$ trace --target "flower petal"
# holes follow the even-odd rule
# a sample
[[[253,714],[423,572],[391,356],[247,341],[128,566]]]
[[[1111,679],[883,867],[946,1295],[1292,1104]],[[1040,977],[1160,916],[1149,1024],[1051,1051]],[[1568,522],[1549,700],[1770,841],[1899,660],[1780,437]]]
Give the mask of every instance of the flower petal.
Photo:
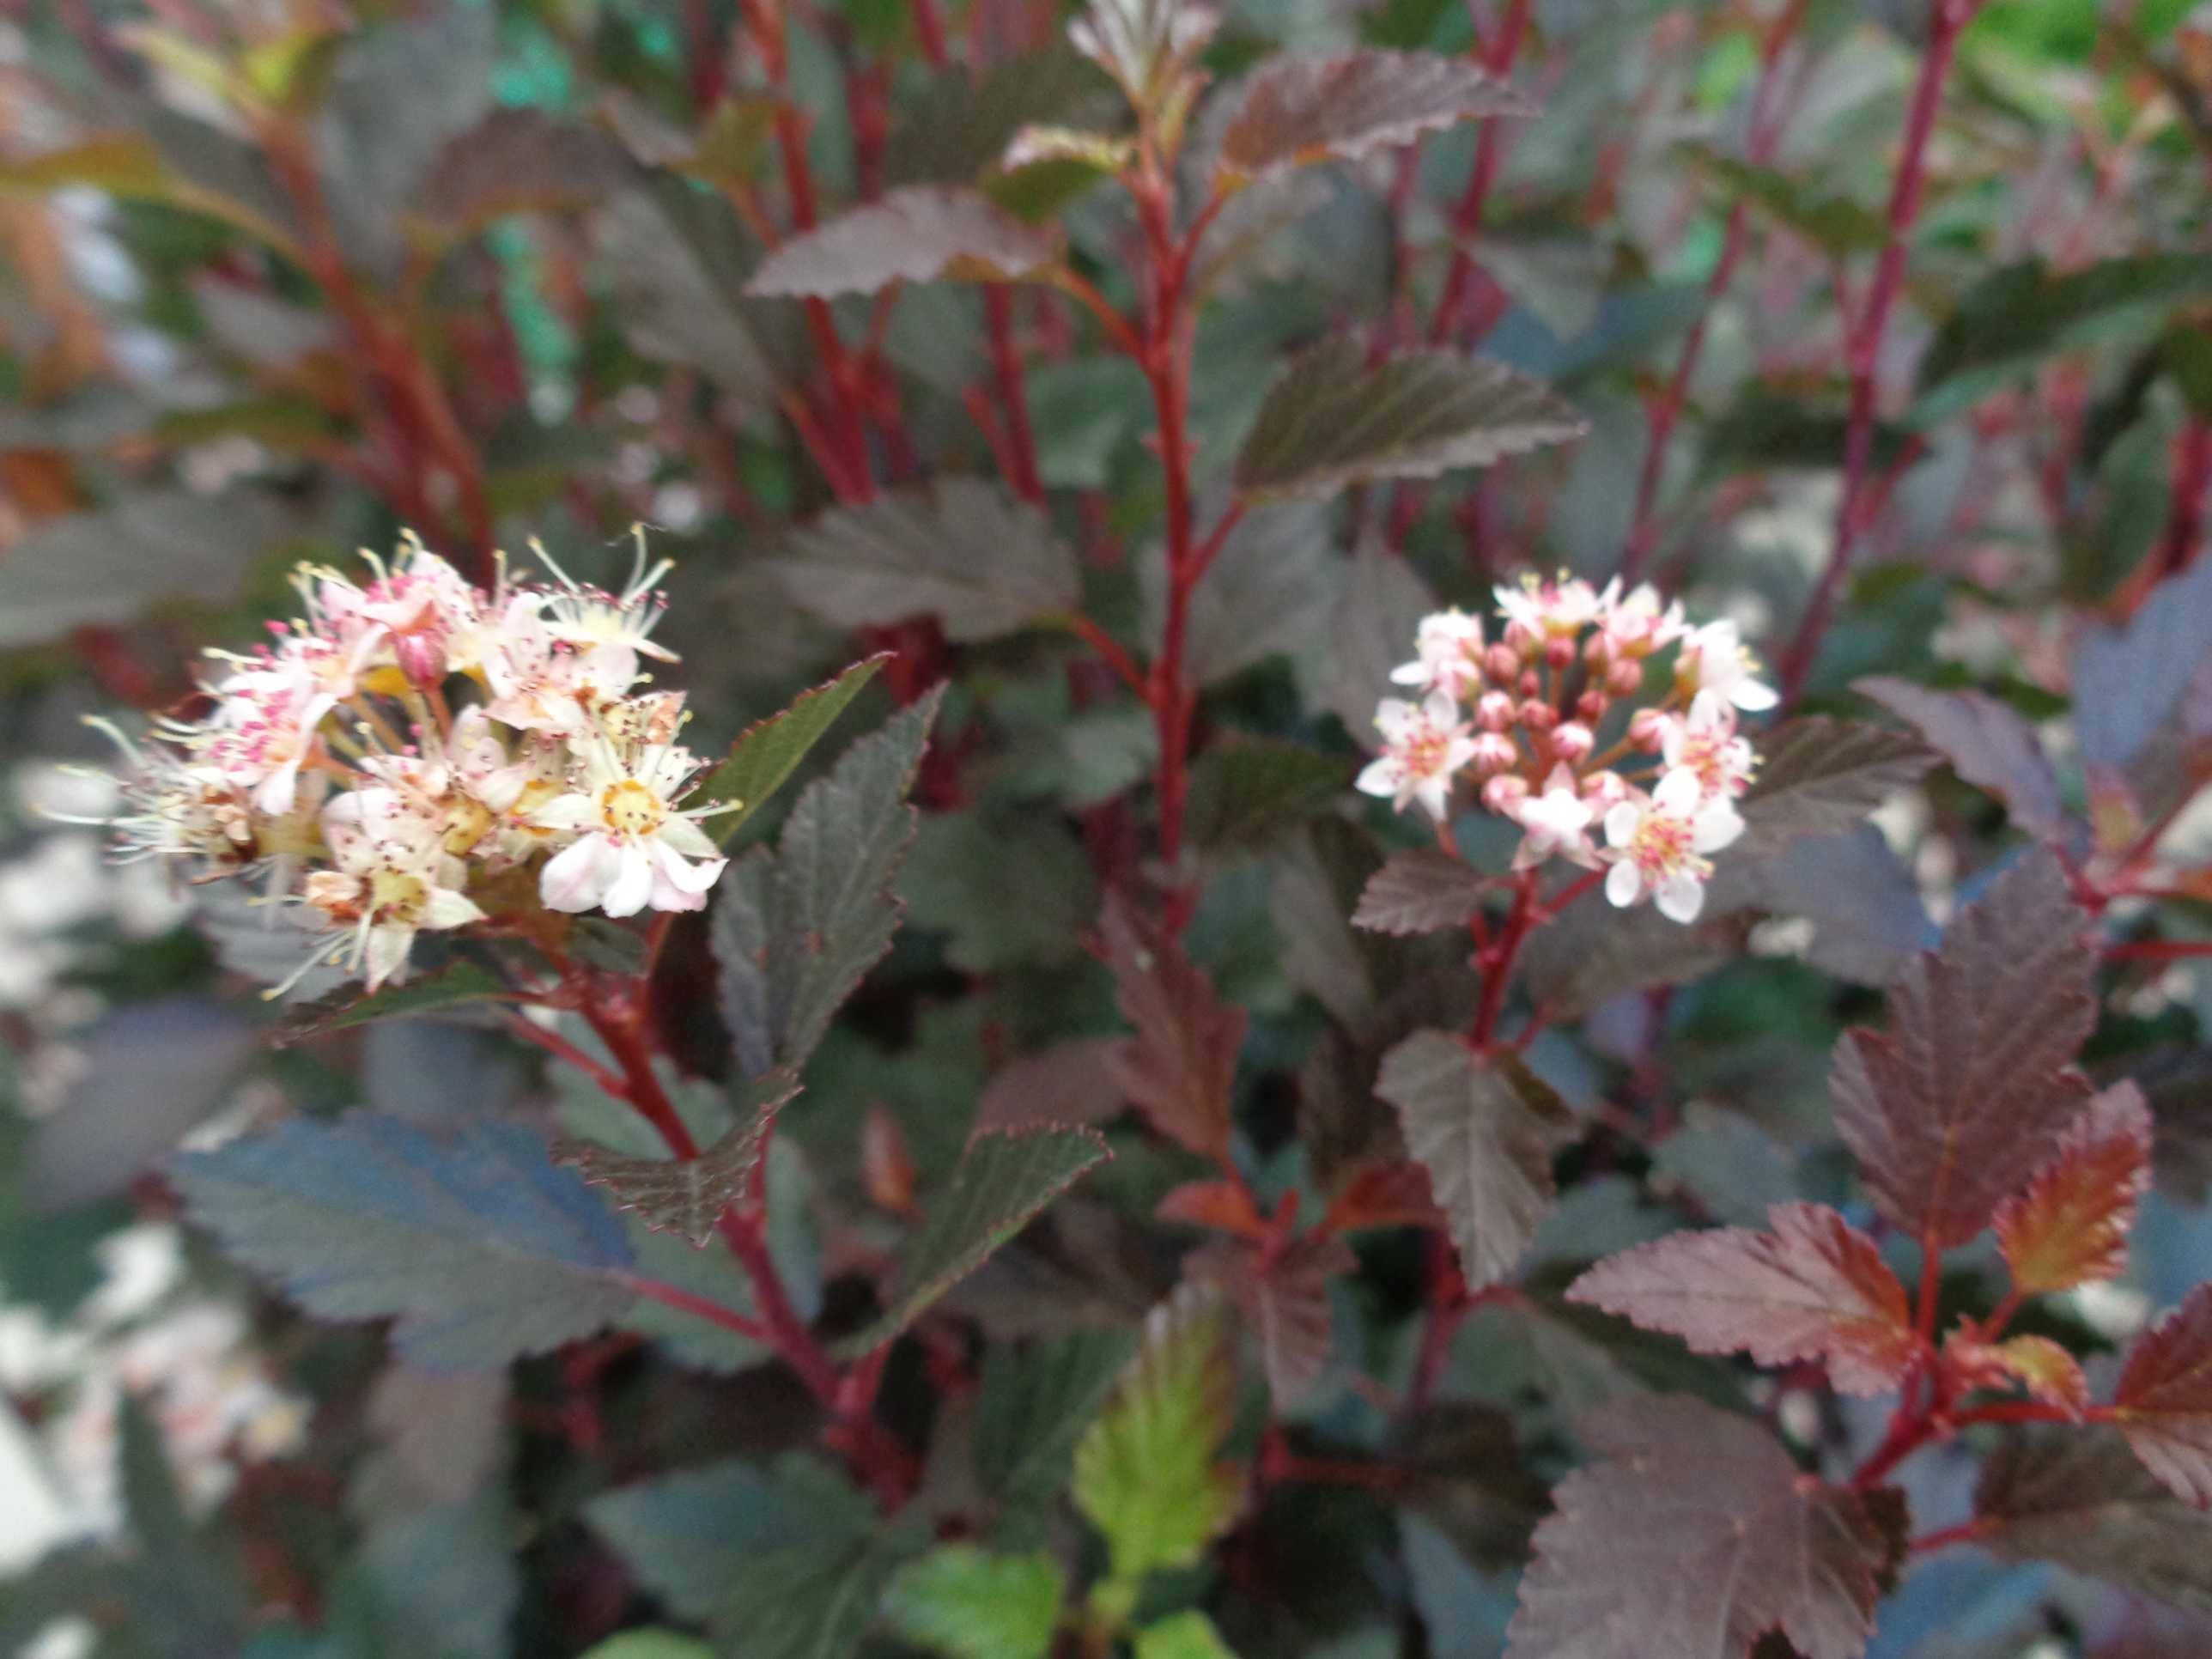
[[[1613,864],[1608,873],[1605,885],[1607,897],[1614,906],[1625,908],[1635,904],[1643,894],[1643,879],[1634,863],[1625,860]]]

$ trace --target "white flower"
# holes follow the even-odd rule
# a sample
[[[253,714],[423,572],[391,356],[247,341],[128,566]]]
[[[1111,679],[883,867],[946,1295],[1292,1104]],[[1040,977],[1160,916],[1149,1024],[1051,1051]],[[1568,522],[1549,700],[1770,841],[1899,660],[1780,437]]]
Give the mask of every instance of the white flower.
[[[560,586],[542,595],[542,612],[553,639],[582,650],[614,646],[665,661],[678,661],[677,654],[648,638],[665,611],[665,601],[655,590],[673,564],[665,559],[648,568],[643,526],[635,528],[635,552],[630,578],[619,595],[575,581],[556,565],[542,544],[533,539],[530,544],[534,556],[553,574]]]
[[[540,877],[540,898],[550,908],[571,913],[598,908],[611,916],[629,916],[646,908],[675,911],[700,909],[726,863],[696,819],[709,812],[732,809],[735,802],[686,813],[675,805],[695,766],[689,751],[671,744],[646,744],[629,759],[604,736],[586,750],[580,786],[536,809],[528,822],[543,830],[578,832],[578,839],[547,863]]]
[[[306,881],[305,899],[332,925],[350,930],[338,948],[318,952],[310,963],[342,959],[352,971],[362,971],[370,991],[402,973],[417,933],[422,929],[448,929],[482,919],[483,913],[463,891],[466,869],[443,846],[447,825],[434,805],[396,787],[373,786],[343,793],[323,808],[320,822],[334,868],[313,872]]]
[[[1539,640],[1572,638],[1599,617],[1601,607],[1600,596],[1589,582],[1577,578],[1543,583],[1532,574],[1524,575],[1517,585],[1498,584],[1493,590],[1498,606],[1510,623],[1517,623]]]
[[[1737,734],[1735,709],[1712,690],[1702,690],[1693,697],[1686,719],[1669,720],[1662,730],[1661,749],[1666,769],[1692,773],[1705,794],[1731,797],[1743,793],[1757,761],[1750,742]]]
[[[1617,656],[1633,660],[1648,655],[1683,635],[1686,629],[1680,603],[1664,605],[1656,588],[1643,583],[1622,598],[1618,592],[1619,580],[1616,577],[1601,596],[1601,629]]]
[[[1676,661],[1675,675],[1677,688],[1693,696],[1709,690],[1742,711],[1756,713],[1774,708],[1779,700],[1776,690],[1753,678],[1758,665],[1747,649],[1741,644],[1735,621],[1723,619],[1687,631]]]
[[[1596,814],[1592,805],[1582,797],[1575,777],[1565,766],[1557,766],[1547,780],[1542,793],[1528,795],[1509,814],[1524,830],[1524,836],[1512,862],[1516,870],[1529,869],[1556,854],[1589,869],[1597,867],[1600,861],[1589,832]]]
[[[1480,619],[1454,608],[1423,617],[1417,635],[1418,660],[1398,666],[1391,674],[1392,683],[1419,687],[1424,691],[1442,690],[1457,699],[1468,700],[1482,685],[1483,626]]]
[[[500,645],[484,661],[484,672],[492,696],[486,710],[492,719],[521,730],[549,732],[573,738],[588,739],[599,724],[602,711],[627,695],[641,676],[635,649],[623,643],[606,643],[580,650],[557,640],[527,595],[518,595],[502,615]]]
[[[1439,690],[1418,705],[1391,698],[1381,702],[1374,721],[1383,739],[1383,752],[1361,772],[1356,785],[1363,793],[1392,799],[1397,811],[1416,799],[1439,823],[1447,818],[1455,775],[1474,757],[1476,746],[1455,700]]]
[[[1743,821],[1726,796],[1707,798],[1692,772],[1675,769],[1666,773],[1649,799],[1623,802],[1608,810],[1604,825],[1613,865],[1606,883],[1607,897],[1616,906],[1629,907],[1650,894],[1662,914],[1681,924],[1694,921],[1703,907],[1705,882],[1712,870],[1705,854],[1724,848],[1743,832]]]

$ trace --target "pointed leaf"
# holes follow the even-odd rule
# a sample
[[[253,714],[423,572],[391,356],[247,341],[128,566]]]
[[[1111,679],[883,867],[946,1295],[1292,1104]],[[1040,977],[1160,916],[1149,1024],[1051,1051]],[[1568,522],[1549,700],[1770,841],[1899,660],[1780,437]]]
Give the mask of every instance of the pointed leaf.
[[[1258,1348],[1264,1373],[1279,1410],[1290,1410],[1304,1401],[1324,1373],[1335,1352],[1334,1313],[1330,1297],[1331,1281],[1356,1271],[1358,1262],[1349,1246],[1338,1237],[1307,1232],[1277,1251],[1267,1252],[1249,1243],[1226,1241],[1200,1252],[1186,1269],[1193,1280],[1215,1284],[1237,1306]]]
[[[1034,1343],[1024,1350],[994,1343],[986,1352],[977,1401],[975,1455],[978,1480],[1007,1511],[1018,1516],[1033,1511],[1057,1498],[1066,1486],[1076,1448],[1114,1389],[1131,1356],[1132,1340],[1121,1331],[1085,1331]]]
[[[2104,1579],[2174,1605],[2212,1613],[2212,1516],[2177,1499],[2145,1470],[2110,1430],[2070,1426],[2029,1433],[2008,1442],[1984,1464],[1976,1493],[1974,1540],[2007,1560],[2046,1562]]]
[[[1961,1328],[1944,1342],[1944,1359],[1972,1388],[2007,1389],[2018,1384],[2035,1401],[2057,1406],[2077,1420],[2086,1413],[2090,1402],[2089,1383],[2080,1364],[2071,1353],[2051,1339],[2031,1334],[2013,1336],[1992,1346],[1971,1340]]]
[[[1091,1128],[1047,1128],[980,1134],[972,1141],[946,1189],[928,1198],[925,1222],[903,1254],[899,1271],[900,1293],[878,1321],[848,1345],[852,1352],[866,1353],[892,1340],[1091,1169],[1110,1156],[1103,1137]]]
[[[1055,235],[1016,219],[974,190],[909,186],[787,240],[763,259],[746,287],[754,296],[827,297],[852,293],[873,293],[898,282],[923,283],[939,280],[1006,282],[1036,276],[1057,262],[1060,250]]]
[[[1790,1202],[1771,1207],[1769,1233],[1734,1227],[1674,1234],[1612,1256],[1581,1276],[1567,1292],[1569,1299],[1595,1305],[1649,1329],[1676,1334],[1701,1353],[1747,1351],[1759,1364],[1776,1367],[1817,1358],[1842,1393],[1876,1395],[1899,1385],[1918,1347],[1905,1291],[1871,1239],[1823,1205]]]
[[[1237,1659],[1206,1613],[1194,1609],[1181,1613],[1138,1631],[1133,1638],[1133,1659]]]
[[[1401,936],[1465,927],[1480,908],[1487,878],[1474,866],[1439,849],[1419,848],[1393,855],[1368,882],[1352,918],[1355,927]]]
[[[938,617],[948,638],[962,643],[996,638],[1077,608],[1081,593],[1074,553],[1056,535],[1043,511],[981,479],[954,477],[928,489],[884,495],[867,503],[835,507],[793,531],[770,568],[795,602],[835,624],[849,628],[890,624],[924,613]]]
[[[1192,963],[1178,941],[1116,894],[1110,897],[1099,924],[1108,963],[1115,980],[1118,1007],[1138,1031],[1114,1051],[1109,1066],[1127,1097],[1159,1132],[1194,1152],[1216,1158],[1226,1154],[1230,1140],[1232,1088],[1248,1018],[1243,1010],[1220,1001],[1203,972]]]
[[[296,1120],[174,1161],[171,1176],[191,1216],[247,1265],[276,1280],[310,1312],[333,1321],[396,1317],[394,1341],[412,1361],[437,1370],[493,1365],[588,1335],[620,1316],[630,1302],[631,1253],[616,1215],[574,1174],[551,1164],[544,1139],[518,1123],[477,1121],[444,1139],[399,1121],[359,1111],[331,1123]]]
[[[512,1000],[516,993],[498,974],[476,962],[463,960],[434,972],[385,986],[364,995],[352,982],[315,1001],[293,1008],[270,1034],[270,1041],[280,1048],[331,1032],[382,1020],[408,1017],[466,1005]]]
[[[1249,179],[1280,168],[1335,158],[1352,159],[1408,144],[1423,135],[1484,117],[1532,115],[1535,105],[1468,58],[1448,58],[1436,53],[1366,50],[1336,58],[1278,57],[1267,62],[1245,82],[1240,103],[1220,142],[1219,165],[1231,176]]]
[[[1508,1659],[1742,1659],[1765,1635],[1778,1631],[1805,1659],[1859,1659],[1871,1633],[1883,1544],[1873,1518],[1857,1496],[1809,1479],[1759,1424],[1679,1397],[1619,1402],[1585,1419],[1581,1432],[1601,1461],[1568,1477],[1555,1492],[1556,1511],[1535,1531],[1535,1560],[1522,1580],[1519,1607],[1509,1632]]]
[[[1421,617],[1437,608],[1437,597],[1408,562],[1390,551],[1380,538],[1372,538],[1358,549],[1342,599],[1331,622],[1321,690],[1325,708],[1336,714],[1354,742],[1371,752],[1380,741],[1373,721],[1378,701],[1389,693],[1390,670],[1404,660],[1407,641],[1414,638]]]
[[[1759,770],[1740,805],[1747,831],[1727,853],[1727,863],[1741,864],[1754,855],[1778,853],[1796,838],[1838,835],[1850,830],[1892,795],[1911,786],[1933,763],[1934,755],[1912,736],[1881,726],[1810,715],[1790,721],[1761,738]]]
[[[2212,1285],[2200,1285],[2179,1305],[2142,1334],[2130,1351],[2113,1396],[2112,1413],[2133,1450],[2156,1478],[2177,1496],[2200,1508],[2212,1507]]]
[[[1133,1583],[1153,1570],[1194,1565],[1206,1546],[1235,1519],[1243,1488],[1237,1471],[1218,1461],[1231,1425],[1237,1381],[1235,1354],[1224,1306],[1212,1294],[1188,1286],[1148,1317],[1143,1345],[1123,1373],[1109,1404],[1078,1446],[1073,1485],[1074,1502],[1107,1540],[1114,1577]]]
[[[2212,563],[2200,562],[2156,585],[2124,626],[2091,625],[2081,633],[2071,668],[2072,684],[2092,690],[2076,696],[2073,714],[2082,758],[2094,769],[2116,769],[2155,757],[2159,732],[2183,707],[2212,651]]]
[[[1042,1551],[1020,1555],[997,1555],[971,1544],[947,1543],[904,1566],[892,1580],[885,1595],[884,1613],[890,1626],[902,1639],[949,1659],[1048,1659],[1066,1587],[1059,1563]]]
[[[619,151],[605,135],[589,127],[563,121],[536,108],[512,107],[493,110],[469,129],[451,137],[434,158],[415,195],[418,211],[459,234],[471,234],[505,215],[586,206],[623,183],[626,171]]]
[[[1415,1032],[1384,1055],[1375,1092],[1398,1109],[1408,1151],[1427,1170],[1437,1204],[1449,1215],[1463,1273],[1470,1286],[1479,1288],[1502,1278],[1515,1267],[1554,1199],[1552,1154],[1571,1132],[1572,1118],[1557,1095],[1511,1054],[1484,1056],[1454,1034],[1432,1030]]]
[[[2006,1201],[1994,1218],[1997,1237],[2016,1287],[2026,1295],[2063,1291],[2092,1281],[2115,1279],[2125,1269],[2127,1240],[2140,1197],[2149,1188],[2153,1128],[2149,1110],[2136,1085],[2124,1082],[2102,1091],[2064,1133],[2051,1159],[2037,1172],[2026,1189]]]
[[[711,923],[711,937],[721,975],[721,1004],[741,1074],[757,1077],[784,1066],[802,1067],[845,999],[889,948],[902,913],[892,885],[914,834],[917,814],[905,801],[943,693],[940,686],[849,749],[830,774],[808,785],[792,811],[775,851],[757,847],[726,872]]]
[[[1270,386],[1235,467],[1236,485],[1248,498],[1325,495],[1352,483],[1395,477],[1429,477],[1581,437],[1587,423],[1541,385],[1498,364],[1444,349],[1407,349],[1370,366],[1364,348],[1355,340],[1336,337],[1298,356]]]
[[[597,1143],[566,1137],[554,1141],[552,1153],[555,1163],[575,1168],[588,1184],[606,1188],[617,1208],[635,1212],[648,1229],[677,1235],[702,1248],[714,1237],[721,1212],[742,1191],[760,1164],[768,1136],[780,1109],[800,1091],[796,1073],[786,1068],[750,1085],[736,1124],[694,1158],[626,1157]]]
[[[742,804],[735,810],[705,821],[717,840],[726,845],[787,779],[890,657],[881,653],[851,665],[832,679],[800,694],[788,708],[754,725],[739,735],[721,763],[705,778],[685,804],[691,807],[732,801]]]
[[[1921,953],[1891,992],[1889,1030],[1852,1029],[1838,1047],[1831,1078],[1838,1127],[1881,1213],[1911,1236],[1940,1249],[1968,1241],[2051,1155],[2090,1091],[2069,1062],[2094,1024],[2094,953],[2082,940],[2086,921],[2054,857],[2035,851],[1957,915],[1938,951]]]
[[[2063,830],[2066,816],[2057,779],[2032,726],[2009,707],[1978,691],[1937,691],[1895,678],[1878,677],[1856,681],[1853,688],[1909,722],[1949,762],[1960,778],[2004,801],[2014,822],[2032,835],[2052,838]]]

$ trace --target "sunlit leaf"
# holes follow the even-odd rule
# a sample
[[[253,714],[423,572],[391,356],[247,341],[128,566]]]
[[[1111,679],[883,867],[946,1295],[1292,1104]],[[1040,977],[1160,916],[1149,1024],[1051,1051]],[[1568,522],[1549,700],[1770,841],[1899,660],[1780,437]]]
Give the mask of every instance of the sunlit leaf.
[[[1370,49],[1338,58],[1277,57],[1266,64],[1245,82],[1239,106],[1221,140],[1219,166],[1234,177],[1254,178],[1278,168],[1334,158],[1352,159],[1408,144],[1423,135],[1483,117],[1534,114],[1534,104],[1468,58]]]
[[[949,1543],[905,1565],[891,1581],[885,1595],[885,1617],[902,1638],[948,1659],[1047,1659],[1059,1619],[1066,1588],[1064,1573],[1048,1553],[998,1555],[970,1544]]]
[[[2116,1277],[2125,1269],[2127,1237],[2139,1200],[2149,1186],[2153,1135],[2152,1117],[2138,1088],[2124,1081],[2102,1091],[2063,1133],[2050,1161],[2039,1170],[2023,1191],[2005,1201],[1994,1218],[1997,1237],[2015,1286],[2026,1295],[2055,1291]]]

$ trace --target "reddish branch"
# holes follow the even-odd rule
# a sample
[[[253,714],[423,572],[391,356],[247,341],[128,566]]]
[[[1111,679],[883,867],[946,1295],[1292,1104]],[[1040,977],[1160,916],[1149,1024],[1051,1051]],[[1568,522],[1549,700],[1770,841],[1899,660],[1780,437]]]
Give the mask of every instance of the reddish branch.
[[[1929,36],[1912,93],[1903,144],[1886,216],[1886,238],[1866,299],[1845,334],[1845,365],[1850,386],[1842,495],[1838,503],[1828,560],[1794,636],[1784,655],[1779,671],[1784,704],[1796,701],[1819,650],[1860,537],[1872,517],[1877,493],[1871,489],[1880,357],[1889,317],[1902,288],[1908,245],[1923,204],[1928,153],[1944,85],[1960,35],[1978,10],[1983,0],[1936,0],[1931,15]]]

